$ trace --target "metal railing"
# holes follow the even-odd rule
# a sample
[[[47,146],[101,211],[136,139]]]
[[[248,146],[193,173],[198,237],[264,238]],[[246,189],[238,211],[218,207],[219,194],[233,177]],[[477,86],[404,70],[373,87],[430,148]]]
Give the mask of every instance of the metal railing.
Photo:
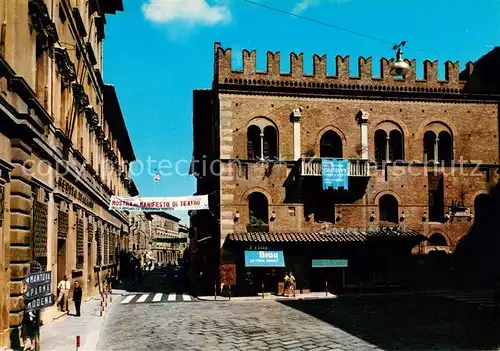
[[[299,160],[300,174],[302,176],[321,176],[322,174],[321,158],[302,158]],[[349,163],[348,174],[349,177],[370,177],[370,164],[369,160],[363,159],[348,159]]]

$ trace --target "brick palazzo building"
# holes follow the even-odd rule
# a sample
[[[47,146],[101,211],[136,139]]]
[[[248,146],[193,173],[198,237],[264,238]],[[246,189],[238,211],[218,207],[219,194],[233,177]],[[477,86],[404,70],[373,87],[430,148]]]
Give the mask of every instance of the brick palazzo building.
[[[136,195],[137,190],[128,179],[128,164],[135,158],[114,87],[103,83],[102,72],[102,49],[106,17],[124,9],[121,0],[91,0],[87,1],[65,0],[4,0],[0,10],[1,33],[0,50],[0,154],[1,183],[0,260],[0,344],[9,345],[9,338],[15,339],[23,314],[23,280],[29,272],[31,261],[37,261],[45,269],[52,272],[53,290],[55,295],[57,282],[66,275],[72,280],[80,280],[85,296],[94,295],[98,290],[98,283],[107,271],[115,268],[119,246],[128,231],[128,214],[108,211],[111,194],[123,196]],[[45,322],[52,320],[57,312],[55,306],[43,310],[42,317]]]
[[[464,72],[459,72],[458,62],[444,62],[444,80],[438,79],[438,62],[423,61],[424,77],[416,77],[414,60],[408,62],[411,68],[405,77],[393,77],[389,73],[393,60],[381,59],[381,77],[372,76],[372,58],[358,58],[358,76],[350,77],[349,57],[336,57],[336,76],[326,75],[327,56],[313,55],[314,73],[303,73],[303,54],[290,54],[290,72],[280,73],[280,53],[267,52],[267,71],[259,72],[256,68],[256,52],[243,51],[243,70],[235,70],[231,65],[231,49],[224,49],[216,43],[213,89],[194,92],[194,152],[192,169],[197,179],[197,194],[209,194],[211,211],[191,212],[191,246],[195,270],[202,271],[206,286],[211,287],[219,277],[219,264],[237,263],[237,291],[241,293],[260,292],[262,280],[267,291],[276,291],[285,270],[260,268],[245,269],[244,250],[284,250],[286,268],[295,270],[299,288],[323,290],[326,277],[333,290],[347,287],[366,288],[410,285],[417,281],[424,284],[444,282],[449,265],[447,257],[479,218],[488,199],[488,190],[498,182],[499,146],[499,95],[466,91],[468,79],[474,73],[474,64],[468,63]],[[348,190],[323,190],[321,158],[348,159]],[[311,259],[348,259],[348,268],[312,268]],[[211,174],[209,166],[212,160],[220,160],[220,174]],[[422,258],[417,266],[416,254]]]

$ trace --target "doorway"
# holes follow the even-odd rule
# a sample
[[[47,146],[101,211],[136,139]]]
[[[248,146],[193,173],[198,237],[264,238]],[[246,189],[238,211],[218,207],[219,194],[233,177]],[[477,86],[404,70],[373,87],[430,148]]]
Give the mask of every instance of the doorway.
[[[62,280],[66,274],[66,240],[64,239],[58,238],[57,245],[58,245],[57,252],[57,280],[58,282]]]

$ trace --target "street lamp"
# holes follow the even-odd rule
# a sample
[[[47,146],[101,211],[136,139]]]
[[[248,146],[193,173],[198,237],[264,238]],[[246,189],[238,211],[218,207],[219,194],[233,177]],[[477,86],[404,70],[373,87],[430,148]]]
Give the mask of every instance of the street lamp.
[[[402,47],[406,45],[406,41],[402,41],[401,43],[393,46],[393,50],[397,51],[396,52],[396,61],[390,70],[390,74],[393,76],[403,76],[408,72],[410,68],[409,64],[402,59],[403,54]]]
[[[154,182],[158,183],[160,180],[160,176],[158,171],[156,169],[156,173],[153,179]]]

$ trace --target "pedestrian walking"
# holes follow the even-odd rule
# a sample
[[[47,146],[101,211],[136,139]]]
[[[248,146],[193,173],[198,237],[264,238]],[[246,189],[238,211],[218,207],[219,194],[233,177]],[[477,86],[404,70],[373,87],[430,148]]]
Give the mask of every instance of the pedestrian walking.
[[[38,339],[38,327],[39,329],[38,320],[38,311],[31,311],[29,312],[25,312],[23,317],[22,324],[22,336],[23,340],[24,350],[35,350]]]
[[[293,272],[290,272],[290,292],[293,297],[295,297],[296,284],[296,280],[293,274]]]
[[[76,314],[75,315],[76,317],[80,317],[81,315],[80,311],[82,299],[82,294],[83,296],[82,290],[78,281],[75,281],[75,284],[73,294],[73,299],[75,307]]]
[[[289,278],[288,272],[285,272],[284,281],[284,285],[283,296],[288,296],[289,286],[290,280],[290,276]]]
[[[57,302],[57,306],[61,306],[61,311],[64,312],[68,312],[68,294],[71,288],[71,284],[66,275],[65,275],[63,279],[58,283],[59,295]]]

